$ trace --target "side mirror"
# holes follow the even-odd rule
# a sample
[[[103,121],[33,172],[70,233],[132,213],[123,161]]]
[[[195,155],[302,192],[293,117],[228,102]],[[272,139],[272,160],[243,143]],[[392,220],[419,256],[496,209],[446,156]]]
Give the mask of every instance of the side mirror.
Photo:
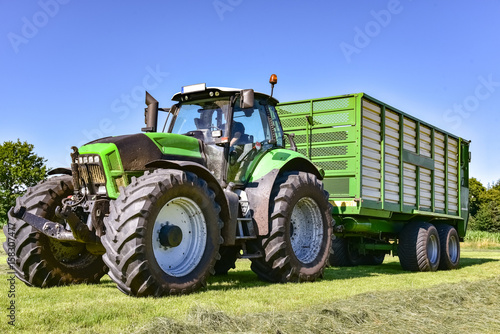
[[[145,108],[145,121],[146,127],[141,129],[141,131],[146,132],[155,132],[157,131],[158,109],[159,102],[146,91],[146,97],[145,102],[147,106],[147,108]]]
[[[253,108],[254,104],[254,90],[252,89],[245,89],[247,90],[242,90],[240,94],[240,108],[242,109]]]

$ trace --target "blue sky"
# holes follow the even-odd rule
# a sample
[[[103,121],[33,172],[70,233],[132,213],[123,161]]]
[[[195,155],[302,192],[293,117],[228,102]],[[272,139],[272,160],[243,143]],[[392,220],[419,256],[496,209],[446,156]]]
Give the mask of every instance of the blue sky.
[[[485,184],[500,179],[500,119],[499,115],[500,99],[500,1],[331,1],[267,0],[103,1],[51,0],[29,1],[0,0],[0,114],[0,141],[22,139],[34,144],[36,152],[47,159],[50,167],[69,165],[70,147],[104,136],[139,132],[143,124],[144,89],[148,90],[165,108],[171,105],[170,98],[184,85],[205,82],[209,85],[248,88],[269,93],[268,77],[273,72],[279,76],[274,96],[281,101],[296,100],[363,92],[436,126],[472,141],[471,174]]]

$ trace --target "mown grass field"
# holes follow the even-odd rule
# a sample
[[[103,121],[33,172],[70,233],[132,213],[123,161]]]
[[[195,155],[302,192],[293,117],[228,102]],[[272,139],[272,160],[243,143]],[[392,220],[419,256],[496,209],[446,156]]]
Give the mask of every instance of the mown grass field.
[[[432,273],[410,273],[402,271],[397,258],[388,257],[381,266],[367,266],[351,268],[328,268],[322,281],[313,283],[291,284],[270,284],[259,281],[250,269],[250,261],[238,260],[236,269],[227,276],[211,278],[207,289],[191,295],[158,299],[127,297],[116,289],[113,283],[106,275],[98,285],[90,286],[85,285],[46,289],[28,288],[17,279],[15,287],[16,322],[14,328],[8,324],[9,286],[5,252],[0,251],[0,276],[1,314],[0,331],[74,333],[230,333],[234,332],[261,333],[354,333],[359,332],[384,333],[500,333],[500,249],[500,243],[495,243],[494,234],[491,241],[481,249],[466,248],[462,250],[461,268],[454,271],[440,271]],[[467,241],[463,246],[472,245],[480,239]],[[0,232],[0,242],[6,238]]]

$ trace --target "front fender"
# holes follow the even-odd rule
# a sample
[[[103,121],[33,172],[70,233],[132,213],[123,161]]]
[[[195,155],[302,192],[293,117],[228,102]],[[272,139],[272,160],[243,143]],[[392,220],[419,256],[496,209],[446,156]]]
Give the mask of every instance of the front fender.
[[[268,174],[271,170],[277,169],[281,172],[288,171],[294,171],[294,170],[307,172],[316,175],[321,181],[323,178],[324,172],[316,167],[313,163],[300,153],[285,149],[277,149],[266,152],[256,163],[256,166],[250,167],[252,171],[250,176],[247,178],[250,182],[254,182]]]
[[[276,180],[278,176],[286,172],[295,171],[300,171],[313,174],[322,181],[324,173],[320,170],[310,161],[300,153],[284,149],[278,149],[266,153],[258,162],[250,178],[245,190],[249,200],[249,206],[253,213],[253,217],[257,224],[258,231],[258,235],[264,236],[269,233],[269,210],[272,191]]]

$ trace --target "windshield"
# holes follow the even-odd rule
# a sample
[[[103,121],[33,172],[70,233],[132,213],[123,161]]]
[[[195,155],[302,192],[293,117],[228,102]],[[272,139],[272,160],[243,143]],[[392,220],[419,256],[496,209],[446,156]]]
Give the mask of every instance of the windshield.
[[[174,124],[170,132],[178,134],[187,134],[202,140],[207,143],[213,142],[212,135],[212,131],[217,130],[222,130],[224,135],[225,131],[227,114],[229,109],[229,99],[224,99],[222,100],[210,100],[193,102],[192,104],[186,103],[181,104],[174,120]]]
[[[271,141],[272,135],[269,124],[266,108],[267,104],[260,101],[256,100],[253,108],[241,109],[239,106],[239,99],[234,107],[233,120],[233,128],[232,135],[233,137],[231,145],[239,143],[248,142],[256,143],[255,142],[267,143]],[[241,138],[237,136],[240,131],[242,134]],[[245,141],[242,136],[247,136]]]

